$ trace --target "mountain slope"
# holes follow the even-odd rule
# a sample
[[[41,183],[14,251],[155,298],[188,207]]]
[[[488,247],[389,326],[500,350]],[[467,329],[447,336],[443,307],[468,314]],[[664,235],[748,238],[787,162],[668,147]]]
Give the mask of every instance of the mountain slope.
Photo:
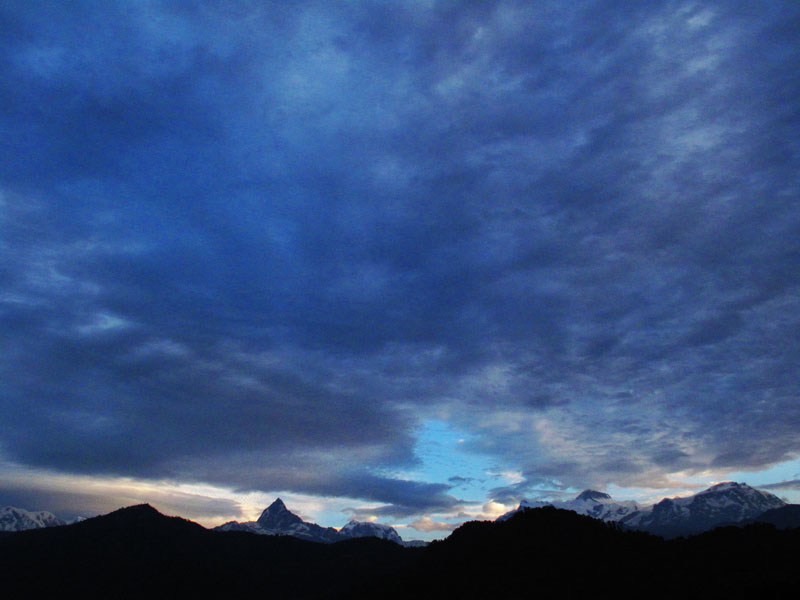
[[[517,509],[511,511],[501,516],[498,520],[505,520],[509,518],[519,510],[529,508],[538,508],[550,506],[564,510],[569,510],[580,514],[607,521],[617,521],[641,509],[640,505],[634,501],[614,501],[609,494],[593,490],[585,490],[573,499],[565,501],[545,501],[523,500]]]
[[[543,507],[519,512],[503,521],[465,523],[444,540],[431,543],[420,562],[397,579],[380,586],[364,586],[358,597],[397,600],[414,597],[421,600],[451,598],[460,600],[533,598],[539,596],[562,596],[570,598],[600,598],[685,597],[728,600],[737,597],[779,597],[792,591],[800,582],[800,572],[796,568],[797,551],[795,545],[800,543],[800,531],[778,531],[768,525],[722,528],[696,537],[667,540],[642,532],[624,529],[614,522],[607,522],[551,507]]]
[[[283,535],[314,542],[332,543],[354,538],[371,537],[388,540],[400,544],[404,543],[399,534],[390,526],[381,524],[351,521],[340,530],[329,527],[324,527],[305,521],[287,509],[282,500],[278,498],[267,508],[263,512],[257,521],[243,522],[232,521],[217,527],[218,531],[244,531],[264,535]]]
[[[10,533],[0,537],[0,578],[4,589],[24,589],[27,597],[59,597],[73,592],[82,598],[184,597],[214,595],[237,598],[255,595],[277,598],[323,598],[349,589],[356,583],[372,577],[389,576],[416,560],[421,550],[407,549],[385,540],[371,539],[348,540],[337,544],[318,544],[286,536],[258,536],[208,530],[197,524],[177,517],[164,516],[148,505],[139,505],[67,526]]]
[[[768,510],[751,520],[751,522],[760,523],[766,523],[771,524],[779,529],[783,529],[800,528],[800,505],[794,504],[786,504],[786,505]]]
[[[145,504],[72,525],[11,533],[0,538],[0,578],[4,589],[24,589],[26,597],[54,597],[75,594],[84,599],[103,598],[184,597],[215,595],[228,598],[335,599],[505,599],[534,597],[548,591],[570,597],[601,597],[626,598],[686,596],[708,598],[783,597],[800,585],[800,572],[796,568],[800,530],[780,531],[766,524],[721,528],[698,536],[668,541],[607,522],[550,507],[522,511],[501,522],[467,522],[447,538],[424,549],[410,549],[376,538],[353,539],[334,544],[311,543],[288,536],[263,536],[207,530],[197,524],[175,517],[166,517]]]
[[[624,517],[620,522],[623,526],[646,531],[666,537],[676,537],[682,535],[691,535],[707,531],[720,525],[736,523],[754,519],[766,511],[784,506],[784,502],[772,494],[751,487],[743,483],[725,482],[711,487],[692,496],[682,498],[664,499],[650,508]]]
[[[783,507],[785,503],[773,494],[753,488],[743,483],[726,482],[715,485],[695,495],[681,498],[666,498],[651,506],[643,507],[632,501],[616,501],[607,494],[587,489],[572,500],[551,502],[523,500],[518,508],[502,516],[497,520],[505,520],[523,509],[550,506],[607,521],[616,522],[627,528],[640,530],[665,537],[697,534],[721,525],[750,522],[767,510]]]

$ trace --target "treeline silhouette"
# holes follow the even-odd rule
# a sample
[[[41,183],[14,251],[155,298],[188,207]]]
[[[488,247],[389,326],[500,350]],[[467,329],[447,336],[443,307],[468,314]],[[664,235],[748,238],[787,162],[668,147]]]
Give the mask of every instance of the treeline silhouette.
[[[81,598],[138,598],[187,597],[191,594],[219,594],[220,598],[250,597],[254,592],[271,599],[324,598],[349,589],[351,577],[365,573],[383,577],[396,570],[409,566],[419,552],[376,538],[348,540],[334,545],[309,542],[286,536],[263,536],[245,532],[221,532],[208,530],[197,524],[177,517],[165,517],[147,504],[123,509],[69,526],[18,532],[0,539],[0,580],[2,585],[25,591],[27,597],[57,597],[74,592]]]
[[[697,536],[667,540],[646,533],[622,529],[618,525],[550,507],[523,510],[505,522],[467,522],[446,539],[430,545],[420,561],[399,576],[382,598],[456,598],[461,599],[550,597],[595,598],[738,598],[751,592],[758,599],[782,596],[795,590],[800,582],[800,529],[779,531],[773,525],[760,523],[719,528]],[[361,598],[377,597],[378,587],[365,586],[357,593]]]
[[[281,599],[434,598],[483,599],[592,596],[620,598],[685,597],[723,598],[751,593],[761,598],[790,594],[800,583],[800,529],[778,530],[772,524],[758,523],[740,527],[725,527],[697,536],[668,541],[570,512],[547,507],[522,511],[504,522],[469,522],[448,537],[425,548],[405,548],[384,540],[366,538],[322,545],[289,537],[261,536],[249,533],[209,531],[190,521],[164,516],[145,504],[69,526],[15,533],[0,537],[0,578],[5,588],[23,590],[28,597],[77,593],[83,598],[132,598],[219,594],[227,598],[258,596]]]

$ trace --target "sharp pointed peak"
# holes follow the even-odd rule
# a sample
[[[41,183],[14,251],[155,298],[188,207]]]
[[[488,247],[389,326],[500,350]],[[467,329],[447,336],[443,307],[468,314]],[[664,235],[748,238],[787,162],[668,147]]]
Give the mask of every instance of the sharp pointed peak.
[[[268,510],[274,510],[272,509],[281,510],[288,510],[285,504],[280,497],[279,497],[274,500],[272,504],[269,505]]]
[[[276,527],[278,523],[297,522],[303,522],[301,518],[290,511],[279,497],[272,504],[263,511],[257,522],[264,526],[272,528]]]

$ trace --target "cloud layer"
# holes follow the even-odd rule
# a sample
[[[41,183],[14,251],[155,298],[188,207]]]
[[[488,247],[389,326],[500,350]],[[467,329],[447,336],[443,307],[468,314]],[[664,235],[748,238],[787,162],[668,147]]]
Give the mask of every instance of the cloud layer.
[[[0,454],[20,464],[69,472],[206,482],[242,490],[279,490],[367,499],[385,514],[412,515],[459,506],[452,483],[403,478],[425,458],[415,452],[415,432],[426,419],[443,419],[472,435],[465,447],[523,475],[523,480],[494,491],[504,504],[544,481],[563,486],[667,486],[678,474],[760,469],[800,454],[797,366],[800,362],[800,121],[796,100],[800,95],[800,12],[795,2],[691,3],[401,3],[204,4],[196,7],[117,3],[36,6],[11,2],[0,7],[0,255],[0,378]]]

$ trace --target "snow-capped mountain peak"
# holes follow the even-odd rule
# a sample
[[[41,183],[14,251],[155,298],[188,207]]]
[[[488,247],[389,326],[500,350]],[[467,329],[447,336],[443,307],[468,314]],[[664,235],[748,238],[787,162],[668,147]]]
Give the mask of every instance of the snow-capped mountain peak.
[[[266,509],[264,510],[288,510],[285,504],[280,497],[277,497],[270,506]]]
[[[639,510],[640,506],[634,501],[616,501],[606,493],[587,489],[571,500],[559,501],[523,500],[517,509],[503,515],[497,520],[505,520],[518,511],[525,508],[535,508],[547,506],[573,511],[581,514],[608,521],[617,521]]]
[[[329,543],[342,539],[336,530],[330,527],[323,527],[313,523],[307,522],[289,510],[279,497],[268,507],[262,513],[257,521],[241,522],[231,521],[214,529],[225,531],[244,531],[264,535],[287,535],[310,541]]]
[[[572,500],[560,501],[539,501],[523,500],[518,509],[501,516],[499,520],[507,519],[520,509],[548,506],[574,511],[581,514],[608,521],[616,521],[626,527],[643,530],[668,537],[698,533],[719,525],[739,522],[754,519],[766,511],[784,506],[784,502],[774,495],[739,482],[721,482],[691,496],[671,498],[665,498],[652,506],[642,507],[634,501],[616,501],[606,493],[593,490],[585,490]]]
[[[257,521],[256,521],[260,527],[270,530],[281,530],[297,526],[304,523],[300,517],[289,511],[281,499],[277,498],[271,505],[264,510]]]
[[[0,507],[0,531],[19,531],[64,525],[67,524],[65,522],[49,512],[43,511],[34,512],[9,506]]]
[[[666,536],[688,535],[701,532],[723,524],[732,523],[753,519],[768,510],[785,506],[784,502],[772,494],[751,487],[744,483],[730,482],[722,482],[691,496],[674,498],[666,498],[652,506],[622,519],[621,523],[626,526]]]
[[[376,537],[382,539],[386,539],[400,544],[404,543],[401,537],[393,527],[383,524],[371,522],[361,522],[352,520],[339,530],[339,534],[345,538]]]
[[[724,491],[734,489],[742,489],[746,488],[753,489],[745,484],[732,481],[727,481],[716,484],[698,493],[700,494]]]
[[[257,521],[243,522],[232,521],[215,528],[224,531],[244,531],[264,535],[287,535],[311,541],[330,543],[347,539],[365,537],[375,537],[388,540],[400,544],[404,543],[400,535],[391,526],[377,523],[363,522],[352,520],[338,531],[331,527],[323,527],[314,523],[307,522],[289,510],[279,497],[268,507],[261,514]]]

